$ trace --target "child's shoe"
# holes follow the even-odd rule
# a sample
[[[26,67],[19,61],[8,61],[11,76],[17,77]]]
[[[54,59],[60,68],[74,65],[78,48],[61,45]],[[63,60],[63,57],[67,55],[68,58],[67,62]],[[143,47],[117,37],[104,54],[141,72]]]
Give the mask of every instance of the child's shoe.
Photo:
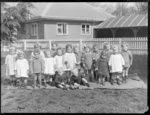
[[[86,86],[89,87],[90,87],[89,83],[85,83]]]

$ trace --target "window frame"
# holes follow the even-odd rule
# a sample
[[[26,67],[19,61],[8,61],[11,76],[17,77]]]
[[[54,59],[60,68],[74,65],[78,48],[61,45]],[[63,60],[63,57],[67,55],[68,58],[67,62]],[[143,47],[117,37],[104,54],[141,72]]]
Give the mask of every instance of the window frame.
[[[60,22],[56,23],[56,34],[59,35],[68,35],[69,32],[68,27],[68,23],[67,23]],[[59,33],[58,31],[59,25],[58,27],[59,24],[64,25],[65,23],[66,27],[66,34],[63,33],[63,25],[62,27],[61,25],[62,33]]]
[[[32,23],[31,28],[31,35],[34,36],[38,36],[38,23]],[[35,27],[36,24],[36,28]],[[35,31],[36,30],[36,33]]]
[[[92,31],[92,27],[91,24],[87,23],[81,23],[81,35],[91,35]],[[89,25],[89,33],[87,33],[87,25]],[[83,30],[82,32],[83,29],[82,26],[85,25],[85,29],[83,34]]]

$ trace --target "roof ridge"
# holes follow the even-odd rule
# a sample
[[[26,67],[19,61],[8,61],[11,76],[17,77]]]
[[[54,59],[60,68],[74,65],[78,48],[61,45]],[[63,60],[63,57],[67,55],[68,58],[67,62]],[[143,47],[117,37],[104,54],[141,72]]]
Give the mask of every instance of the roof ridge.
[[[42,13],[41,16],[45,16],[45,15],[48,11],[50,8],[54,3],[48,3]]]
[[[94,8],[92,9],[98,12],[101,13],[96,7],[94,7],[87,3],[83,3],[86,5],[92,8]],[[106,9],[105,11],[102,7],[99,6],[98,8],[99,8],[105,12],[105,14],[106,14],[112,17],[116,17],[111,14],[107,12],[106,13]]]

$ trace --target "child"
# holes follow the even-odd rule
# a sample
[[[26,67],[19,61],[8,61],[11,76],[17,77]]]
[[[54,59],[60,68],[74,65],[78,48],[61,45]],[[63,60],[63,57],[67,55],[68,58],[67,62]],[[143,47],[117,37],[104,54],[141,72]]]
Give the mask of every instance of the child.
[[[55,57],[57,53],[57,50],[58,44],[54,43],[52,43],[51,54],[52,52],[52,57]]]
[[[109,62],[110,72],[112,73],[111,80],[111,84],[113,85],[115,81],[116,79],[119,86],[120,84],[120,76],[122,75],[123,69],[123,68],[125,64],[124,60],[121,54],[118,53],[118,46],[116,45],[114,45],[113,49],[113,53],[110,57]]]
[[[6,68],[6,77],[9,78],[11,83],[10,84],[10,85],[15,86],[15,67],[16,57],[17,57],[15,52],[15,48],[13,47],[12,46],[9,50],[9,54],[7,55],[5,60]]]
[[[49,51],[44,52],[46,53],[46,56],[44,60],[44,72],[45,76],[44,83],[45,87],[49,87],[48,83],[51,82],[52,82],[52,78],[54,78],[55,71],[54,68],[55,64],[55,60],[53,56],[52,58],[52,53]]]
[[[126,80],[128,77],[128,71],[131,65],[132,65],[133,59],[132,54],[128,49],[128,44],[127,43],[123,43],[122,46],[122,52],[121,53],[125,61],[125,63],[123,71],[123,78],[124,80],[122,81],[125,81],[126,84]]]
[[[15,64],[15,69],[16,73],[15,71],[16,75],[17,81],[20,80],[18,81],[22,83],[20,85],[19,83],[20,87],[26,87],[27,83],[28,76],[29,70],[29,65],[27,59],[24,58],[24,54],[21,50],[19,53],[18,51],[18,59]]]
[[[57,50],[57,55],[55,57],[55,72],[56,70],[55,75],[55,83],[56,87],[62,88],[66,88],[67,80],[67,76],[65,75],[63,61],[62,50],[63,49],[59,48]]]
[[[75,68],[76,64],[76,57],[72,50],[72,45],[68,44],[67,46],[66,44],[66,52],[63,57],[63,64],[66,69],[65,71],[68,78],[68,83],[70,81],[71,73],[71,71]]]
[[[40,45],[39,44],[35,44],[34,46],[34,50],[31,54],[31,61],[34,57],[34,52],[39,51],[40,53],[41,58],[44,59],[45,57],[45,56],[42,50],[41,49]]]
[[[109,70],[108,61],[109,57],[108,59],[108,53],[106,48],[104,45],[104,47],[99,58],[97,62],[98,68],[98,79],[99,83],[102,83],[102,85],[105,85],[105,80],[107,76],[108,79],[109,74]]]
[[[44,61],[40,55],[40,51],[36,51],[35,53],[34,51],[34,57],[31,61],[30,66],[31,70],[30,68],[32,75],[33,73],[34,79],[34,89],[38,89],[38,87],[36,87],[37,83],[36,81],[38,80],[39,84],[39,88],[42,88],[41,83],[41,76],[44,71]]]
[[[91,69],[93,57],[91,52],[90,51],[90,47],[86,46],[85,49],[85,53],[83,55],[83,59],[84,57],[86,67],[87,67],[89,79],[91,81],[93,81],[93,75]]]
[[[75,46],[77,47],[74,47],[74,51],[76,58],[77,64],[80,64],[81,58],[83,54],[81,54],[83,53],[79,51],[79,47]]]
[[[95,59],[97,61],[99,57],[99,52],[96,44],[94,44],[93,47],[93,53],[92,51],[93,59]]]

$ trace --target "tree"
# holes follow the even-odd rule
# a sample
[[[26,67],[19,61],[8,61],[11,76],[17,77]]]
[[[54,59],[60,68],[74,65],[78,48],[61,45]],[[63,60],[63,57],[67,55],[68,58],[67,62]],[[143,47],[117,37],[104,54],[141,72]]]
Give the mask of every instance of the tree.
[[[28,20],[29,15],[31,15],[29,8],[33,8],[33,7],[32,3],[26,3],[28,2],[21,3],[21,2],[19,3],[15,6],[9,7],[5,7],[6,5],[6,3],[2,3],[2,5],[1,9],[3,9],[3,10],[1,18],[1,32],[2,40],[7,40],[11,42],[15,41],[16,39],[16,35],[14,33],[18,32],[22,34],[23,33],[25,35],[24,23],[27,19]]]

